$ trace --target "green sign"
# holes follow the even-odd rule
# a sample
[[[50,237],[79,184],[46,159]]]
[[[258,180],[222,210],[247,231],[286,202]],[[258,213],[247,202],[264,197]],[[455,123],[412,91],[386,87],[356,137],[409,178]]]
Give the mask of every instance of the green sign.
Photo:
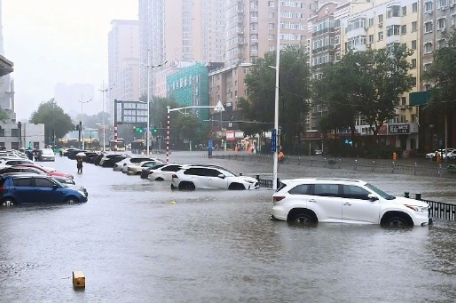
[[[32,147],[32,143],[33,142],[29,141],[28,147],[31,149],[33,146]]]

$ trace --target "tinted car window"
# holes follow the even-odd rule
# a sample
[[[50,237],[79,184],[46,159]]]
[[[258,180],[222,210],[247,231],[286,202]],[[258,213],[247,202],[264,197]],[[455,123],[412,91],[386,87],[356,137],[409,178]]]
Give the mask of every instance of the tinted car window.
[[[32,185],[32,179],[30,178],[17,178],[19,179],[14,179],[13,182],[14,186],[19,187],[31,187]]]
[[[300,195],[304,195],[308,193],[309,191],[310,185],[306,184],[301,184],[303,185],[299,185],[293,188],[289,191],[289,194]]]
[[[181,169],[181,166],[179,165],[170,165],[168,166],[163,168],[162,171],[170,171],[175,172]]]
[[[217,176],[221,174],[221,172],[220,171],[213,169],[206,169],[206,176],[215,177],[219,177]]]
[[[343,197],[345,198],[360,199],[365,200],[369,200],[368,196],[369,192],[366,190],[360,187],[351,185],[344,185],[343,188]]]
[[[338,191],[339,187],[339,185],[337,184],[314,184],[314,195],[323,196],[331,196],[335,197],[339,195]]]
[[[51,181],[47,179],[42,178],[39,178],[35,179],[35,186],[38,187],[53,187],[54,185],[55,184]]]
[[[148,158],[131,158],[130,161],[132,163],[138,163],[149,160]]]

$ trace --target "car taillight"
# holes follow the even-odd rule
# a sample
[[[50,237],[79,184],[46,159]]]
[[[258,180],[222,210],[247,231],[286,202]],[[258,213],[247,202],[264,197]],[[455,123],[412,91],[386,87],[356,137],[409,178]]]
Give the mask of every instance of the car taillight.
[[[173,174],[172,177],[172,179],[177,178],[179,177],[175,174]]]
[[[6,188],[3,186],[1,186],[0,189],[0,191],[4,191]]]
[[[273,198],[273,202],[277,202],[282,200],[286,197],[282,196],[274,196]]]
[[[118,164],[115,164],[114,167],[118,167]]]

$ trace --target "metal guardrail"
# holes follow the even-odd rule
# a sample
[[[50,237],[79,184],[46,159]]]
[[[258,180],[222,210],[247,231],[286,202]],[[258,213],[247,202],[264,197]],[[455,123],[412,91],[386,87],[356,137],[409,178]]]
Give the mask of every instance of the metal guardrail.
[[[456,178],[456,174],[454,169],[448,169],[441,164],[429,165],[418,165],[416,162],[412,165],[399,164],[394,161],[387,163],[384,161],[367,160],[363,161],[353,160],[343,160],[340,158],[331,158],[295,157],[297,158],[287,157],[281,165],[290,165],[310,167],[314,167],[332,169],[343,169],[359,171],[365,171],[383,173],[391,173],[430,176],[435,176],[452,178]],[[226,154],[213,155],[212,158],[252,162],[273,162],[273,157],[269,155],[259,154],[234,154],[228,153]]]

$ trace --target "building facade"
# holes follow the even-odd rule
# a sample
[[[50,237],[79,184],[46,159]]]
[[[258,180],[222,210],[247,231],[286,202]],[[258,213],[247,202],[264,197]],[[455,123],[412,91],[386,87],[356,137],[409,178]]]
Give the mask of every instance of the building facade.
[[[140,74],[141,80],[141,92],[147,92],[147,79],[148,65],[152,66],[150,81],[156,82],[155,75],[160,72],[160,68],[152,67],[166,62],[181,61],[216,62],[224,61],[224,29],[225,0],[139,0],[140,51],[141,70]]]
[[[134,20],[113,20],[111,23],[111,30],[108,37],[108,57],[109,97],[106,103],[106,108],[110,115],[111,121],[114,116],[114,99],[123,100],[138,100],[141,95],[139,79],[140,75],[139,60],[139,28],[138,21]]]

